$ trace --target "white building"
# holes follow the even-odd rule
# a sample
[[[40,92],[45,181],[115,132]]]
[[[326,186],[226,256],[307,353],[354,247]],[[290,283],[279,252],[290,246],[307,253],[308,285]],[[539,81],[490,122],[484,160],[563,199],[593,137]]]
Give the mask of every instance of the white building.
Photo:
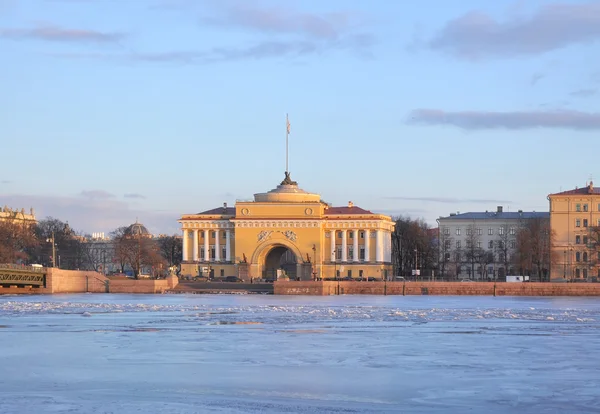
[[[504,212],[502,206],[498,206],[495,212],[481,212],[453,213],[446,217],[441,217],[437,220],[439,231],[439,246],[440,256],[439,270],[442,277],[453,279],[504,279],[506,275],[514,275],[520,273],[513,261],[517,245],[516,237],[518,230],[528,219],[539,218],[549,220],[549,212]]]

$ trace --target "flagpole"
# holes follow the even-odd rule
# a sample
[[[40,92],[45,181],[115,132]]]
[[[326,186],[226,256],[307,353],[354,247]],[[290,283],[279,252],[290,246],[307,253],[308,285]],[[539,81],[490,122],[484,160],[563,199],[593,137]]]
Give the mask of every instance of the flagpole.
[[[289,172],[288,165],[289,167],[288,156],[289,152],[288,148],[289,134],[289,120],[287,112],[286,115],[286,172]]]

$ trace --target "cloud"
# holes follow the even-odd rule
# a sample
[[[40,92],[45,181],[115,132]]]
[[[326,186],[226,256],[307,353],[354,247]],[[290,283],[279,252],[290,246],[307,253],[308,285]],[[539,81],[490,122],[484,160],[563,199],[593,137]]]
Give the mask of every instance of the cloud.
[[[512,202],[507,200],[489,199],[469,199],[442,197],[416,197],[395,196],[391,196],[383,198],[391,200],[414,201],[455,204],[474,203],[495,204],[511,204]]]
[[[135,193],[126,193],[128,194],[124,194],[125,199],[126,198],[135,199],[145,199],[147,198],[143,195]]]
[[[68,222],[77,231],[88,233],[102,231],[107,233],[119,227],[128,225],[136,221],[136,217],[142,223],[154,234],[164,233],[173,234],[178,231],[179,225],[177,221],[179,217],[179,213],[160,211],[150,211],[131,208],[128,203],[111,198],[94,199],[78,196],[74,197],[56,196],[41,196],[18,194],[0,194],[4,204],[28,210],[30,206],[34,208],[36,216],[39,220],[49,216]]]
[[[301,40],[267,41],[259,42],[243,47],[220,47],[199,51],[179,51],[148,53],[138,53],[134,52],[114,54],[100,53],[54,53],[50,56],[69,59],[88,59],[133,62],[159,63],[198,64],[210,64],[246,60],[256,60],[285,57],[289,58],[302,57],[315,54],[321,54],[338,50],[351,50],[363,58],[373,57],[369,49],[374,40],[370,35],[357,35],[329,42],[317,42],[309,40]]]
[[[80,193],[81,197],[87,198],[91,200],[96,199],[105,199],[112,198],[116,197],[114,195],[103,190],[85,190]]]
[[[588,89],[581,89],[571,92],[570,95],[576,97],[580,97],[584,98],[593,96],[597,94],[598,93],[598,89],[586,88]]]
[[[538,82],[540,80],[546,76],[546,75],[540,73],[536,73],[534,74],[533,74],[530,80],[530,82],[531,86],[535,86]]]
[[[457,57],[465,59],[502,58],[539,54],[579,43],[589,43],[600,40],[600,1],[589,1],[582,3],[551,3],[543,6],[529,17],[516,16],[509,20],[501,22],[482,12],[473,11],[448,22],[444,28],[426,44],[434,50],[447,52]]]
[[[122,39],[124,35],[119,33],[103,32],[91,30],[79,29],[69,29],[51,25],[38,25],[37,27],[25,29],[0,29],[0,38],[20,40],[31,39],[49,41],[62,42],[115,43]]]
[[[416,109],[410,114],[408,123],[413,124],[440,125],[451,125],[467,130],[495,129],[499,128],[515,130],[538,128],[560,128],[578,130],[600,130],[600,112],[595,113],[569,110],[525,111],[502,112],[468,111],[449,112],[437,109]]]
[[[241,2],[230,4],[219,2],[217,7],[213,8],[213,15],[201,19],[202,23],[220,26],[233,26],[271,34],[293,34],[318,39],[335,39],[339,37],[361,23],[362,18],[357,14],[344,11],[328,13],[313,13],[303,12],[281,7],[262,8],[246,3]]]

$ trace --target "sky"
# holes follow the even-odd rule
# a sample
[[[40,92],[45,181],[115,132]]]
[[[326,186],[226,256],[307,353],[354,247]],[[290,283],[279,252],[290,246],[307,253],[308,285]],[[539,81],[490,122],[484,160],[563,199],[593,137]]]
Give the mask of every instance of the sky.
[[[0,205],[35,210],[37,218],[57,217],[83,233],[106,232],[138,220],[155,233],[177,233],[179,216],[253,198],[253,194],[273,189],[285,176],[286,113],[290,120],[289,171],[303,190],[319,193],[326,202],[344,206],[350,201],[373,212],[422,218],[434,226],[436,218],[455,212],[495,210],[499,204],[507,211],[548,211],[548,194],[586,185],[589,178],[600,180],[598,157],[600,143],[600,1],[543,1],[435,0],[409,1],[309,0],[263,1],[207,0],[0,0],[0,142],[3,148],[0,169]]]

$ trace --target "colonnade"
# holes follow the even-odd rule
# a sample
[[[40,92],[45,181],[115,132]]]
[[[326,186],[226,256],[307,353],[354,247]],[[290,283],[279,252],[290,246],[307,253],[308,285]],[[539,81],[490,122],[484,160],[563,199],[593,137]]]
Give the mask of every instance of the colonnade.
[[[231,262],[231,230],[225,229],[225,257],[221,259],[221,230],[217,229],[202,229],[204,230],[196,229],[191,230],[187,229],[183,229],[183,262],[192,261],[196,262],[200,261],[207,262]],[[199,249],[199,232],[203,230],[204,242],[204,256],[200,260]],[[215,257],[211,259],[210,238],[210,231],[215,231],[215,236],[214,241]],[[189,247],[190,231],[192,235],[192,257],[190,258],[188,253]]]
[[[331,262],[337,262],[336,257],[337,247],[336,243],[337,237],[337,232],[341,232],[341,262],[372,262],[371,257],[371,235],[374,231],[375,247],[375,263],[391,262],[391,237],[389,232],[379,229],[373,231],[368,229],[363,230],[355,229],[350,230],[340,229],[329,230],[331,243]],[[364,260],[360,260],[359,241],[359,232],[364,231]],[[353,252],[352,259],[348,261],[348,232],[352,232],[352,242]]]

